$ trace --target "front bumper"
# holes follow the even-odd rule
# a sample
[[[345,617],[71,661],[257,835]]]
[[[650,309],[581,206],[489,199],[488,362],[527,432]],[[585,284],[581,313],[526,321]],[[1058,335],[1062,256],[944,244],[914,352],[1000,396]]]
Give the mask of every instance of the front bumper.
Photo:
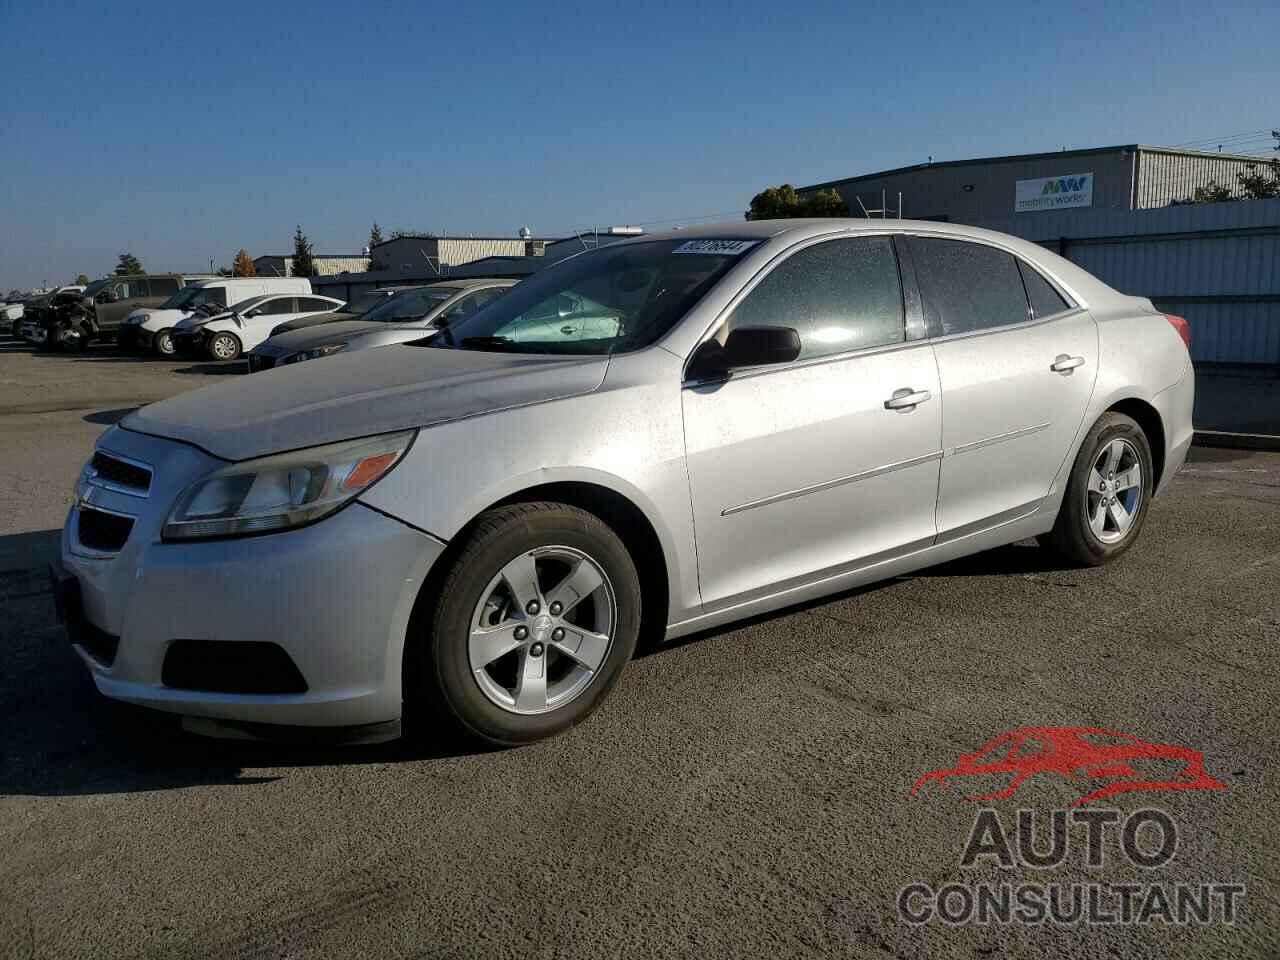
[[[122,347],[127,349],[150,348],[152,344],[153,334],[145,329],[140,325],[122,325],[117,331],[116,336],[118,344]]]
[[[209,466],[207,457],[188,447],[116,429],[99,446],[154,466],[156,482],[146,498],[95,489],[92,505],[71,509],[62,536],[60,566],[76,584],[83,622],[72,638],[98,689],[107,697],[188,716],[248,724],[336,727],[389,723],[400,717],[403,644],[413,606],[430,567],[445,548],[441,542],[357,502],[312,526],[258,537],[186,543],[161,543],[158,530],[178,491]],[[290,693],[235,692],[222,683],[200,690],[200,677],[167,683],[166,663],[178,640],[246,651],[271,644],[284,650],[305,682],[305,691]],[[83,508],[133,512],[136,518],[123,546],[112,554],[85,548],[79,538],[78,515]],[[245,688],[254,689],[257,678],[246,675]]]

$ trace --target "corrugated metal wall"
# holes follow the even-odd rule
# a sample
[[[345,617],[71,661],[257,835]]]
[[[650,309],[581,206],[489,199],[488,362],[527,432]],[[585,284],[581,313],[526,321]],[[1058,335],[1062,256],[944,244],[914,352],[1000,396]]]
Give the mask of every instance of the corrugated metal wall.
[[[1248,169],[1250,161],[1205,154],[1193,154],[1143,149],[1138,152],[1134,206],[1139,209],[1165,206],[1173,202],[1191,199],[1197,187],[1206,187],[1212,182],[1231,188],[1238,195],[1239,191],[1237,174]]]
[[[977,224],[1030,239],[1062,254],[1120,291],[1151,298],[1160,308],[1186,316],[1192,325],[1192,358],[1199,362],[1280,365],[1280,199],[1203,204],[1134,211],[1060,211]]]

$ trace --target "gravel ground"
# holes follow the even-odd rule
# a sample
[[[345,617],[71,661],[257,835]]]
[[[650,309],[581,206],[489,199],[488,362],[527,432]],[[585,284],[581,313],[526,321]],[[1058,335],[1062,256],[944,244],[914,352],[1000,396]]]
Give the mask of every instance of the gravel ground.
[[[456,742],[317,750],[205,740],[180,735],[169,719],[110,705],[97,695],[54,622],[42,566],[54,549],[74,478],[98,434],[131,407],[239,373],[239,366],[134,360],[101,347],[81,357],[40,356],[12,340],[0,341],[0,838],[0,956],[309,957],[601,956],[1280,957],[1280,812],[1276,681],[1280,655],[1280,455],[1202,449],[1153,505],[1140,544],[1109,569],[1071,570],[1024,543],[691,639],[636,660],[599,714],[566,736],[520,750],[478,753]],[[1008,800],[969,801],[970,783],[908,792],[915,779],[1013,727],[1100,726],[1203,751],[1205,767],[1225,789],[1121,793],[1090,807],[1164,810],[1180,832],[1173,860],[1146,871],[1126,861],[1113,831],[1104,841],[1105,864],[1090,869],[1078,827],[1060,867],[961,867],[961,854],[979,809],[992,808],[1008,826],[1023,807],[1043,818],[1093,788],[1059,775],[1034,775]],[[1023,924],[906,924],[895,905],[904,885],[960,883],[1242,883],[1248,888],[1235,923]]]

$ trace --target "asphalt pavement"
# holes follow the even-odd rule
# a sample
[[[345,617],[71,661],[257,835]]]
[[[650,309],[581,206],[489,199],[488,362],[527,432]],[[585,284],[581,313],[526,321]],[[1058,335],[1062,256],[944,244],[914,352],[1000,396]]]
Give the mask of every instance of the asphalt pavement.
[[[170,719],[106,703],[56,627],[44,575],[80,468],[100,431],[136,405],[238,374],[238,366],[136,360],[99,347],[80,357],[41,356],[13,341],[0,342],[0,957],[875,957],[1280,957],[1280,708],[1280,454],[1202,448],[1153,504],[1139,544],[1114,566],[1072,570],[1030,543],[1008,547],[687,640],[635,660],[602,710],[566,736],[522,749],[484,752],[447,739],[320,751],[182,736]],[[993,855],[962,866],[967,841],[984,808],[1009,829],[1024,808],[1041,824],[1102,783],[1141,780],[1142,768],[1084,776],[1035,771],[1008,798],[976,801],[969,794],[1000,790],[1009,776],[912,784],[1008,730],[1083,725],[1199,751],[1214,786],[1127,790],[1078,809],[1161,812],[1178,832],[1172,856],[1155,868],[1135,865],[1116,827],[1101,843],[1102,865],[1090,866],[1081,827],[1072,827],[1061,864],[1037,870],[1016,848],[1010,867]],[[914,922],[899,909],[900,892],[1004,885],[1132,884],[1171,892],[1211,884],[1243,887],[1233,917],[1181,923],[1157,909],[1127,922],[1097,916],[1037,922]],[[917,918],[928,898],[914,894],[908,905]]]

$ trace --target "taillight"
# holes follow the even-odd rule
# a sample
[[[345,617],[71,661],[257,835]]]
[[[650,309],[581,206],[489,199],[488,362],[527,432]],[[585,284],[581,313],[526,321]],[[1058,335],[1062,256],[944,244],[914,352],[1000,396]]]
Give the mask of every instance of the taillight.
[[[1191,348],[1191,333],[1189,323],[1184,317],[1170,314],[1165,314],[1166,318],[1174,328],[1185,344],[1189,352]]]

